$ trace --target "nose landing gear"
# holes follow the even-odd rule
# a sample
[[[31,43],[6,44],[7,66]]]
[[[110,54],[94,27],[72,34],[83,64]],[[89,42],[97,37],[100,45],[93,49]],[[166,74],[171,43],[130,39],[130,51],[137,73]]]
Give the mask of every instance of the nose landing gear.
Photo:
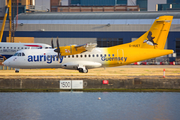
[[[19,73],[19,69],[15,68],[15,73]]]

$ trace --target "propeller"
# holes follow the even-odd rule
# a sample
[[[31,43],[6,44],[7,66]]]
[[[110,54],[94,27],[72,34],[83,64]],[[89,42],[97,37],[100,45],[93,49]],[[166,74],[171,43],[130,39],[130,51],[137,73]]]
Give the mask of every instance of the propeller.
[[[58,53],[58,60],[60,55],[61,57],[60,51],[58,39],[57,37],[57,49],[53,50]]]
[[[53,39],[52,37],[51,41],[51,45],[53,49],[54,48]]]

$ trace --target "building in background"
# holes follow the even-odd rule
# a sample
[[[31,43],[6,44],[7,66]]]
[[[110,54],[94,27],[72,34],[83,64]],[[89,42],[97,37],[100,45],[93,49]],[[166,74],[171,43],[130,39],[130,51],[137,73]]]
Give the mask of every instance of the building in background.
[[[0,20],[3,20],[5,13],[6,4],[5,0],[0,0]]]
[[[14,10],[12,10],[14,14],[14,16],[18,13],[33,12],[49,12],[47,11],[54,12],[109,12],[107,11],[111,12],[116,11],[114,12],[123,11],[159,11],[176,10],[180,10],[180,0],[16,0],[12,0],[12,6]],[[0,3],[0,19],[2,19],[4,15],[6,7],[7,4],[9,0],[1,0]],[[17,13],[17,8],[18,6],[18,11]],[[18,1],[18,5],[17,6],[17,1]]]
[[[163,4],[158,4],[156,7],[157,10],[160,11],[174,10],[180,10],[180,0],[167,0],[167,3]]]
[[[139,11],[139,7],[137,6],[128,6],[125,5],[121,6],[60,6],[58,7],[56,12],[113,12],[128,11]]]
[[[142,11],[154,11],[171,10],[180,10],[180,0],[70,0],[70,3],[69,1],[70,6],[100,6],[115,6],[119,5],[134,6],[139,6],[141,12]]]

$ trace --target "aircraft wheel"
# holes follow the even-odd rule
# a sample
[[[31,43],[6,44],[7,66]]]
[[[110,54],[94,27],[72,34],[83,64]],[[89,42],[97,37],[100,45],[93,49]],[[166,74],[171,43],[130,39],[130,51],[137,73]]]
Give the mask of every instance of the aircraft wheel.
[[[19,73],[19,69],[16,69],[15,67],[15,73]]]
[[[83,73],[83,69],[81,68],[79,68],[79,72],[82,73]]]
[[[83,70],[83,73],[88,73],[88,69],[86,68],[87,69]]]

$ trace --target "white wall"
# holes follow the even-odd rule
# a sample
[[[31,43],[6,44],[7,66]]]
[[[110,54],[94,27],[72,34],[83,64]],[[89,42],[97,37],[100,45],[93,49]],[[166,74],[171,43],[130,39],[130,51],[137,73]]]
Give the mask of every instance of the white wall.
[[[136,5],[136,0],[127,0],[127,5],[132,6]]]
[[[50,0],[35,0],[35,9],[38,10],[45,10],[49,9],[50,11]]]
[[[61,0],[61,5],[64,6],[68,6],[69,4],[69,0]]]
[[[166,4],[167,2],[167,0],[148,0],[147,12],[148,11],[156,11],[156,4]]]
[[[5,0],[0,0],[0,17],[3,17],[5,13]]]

